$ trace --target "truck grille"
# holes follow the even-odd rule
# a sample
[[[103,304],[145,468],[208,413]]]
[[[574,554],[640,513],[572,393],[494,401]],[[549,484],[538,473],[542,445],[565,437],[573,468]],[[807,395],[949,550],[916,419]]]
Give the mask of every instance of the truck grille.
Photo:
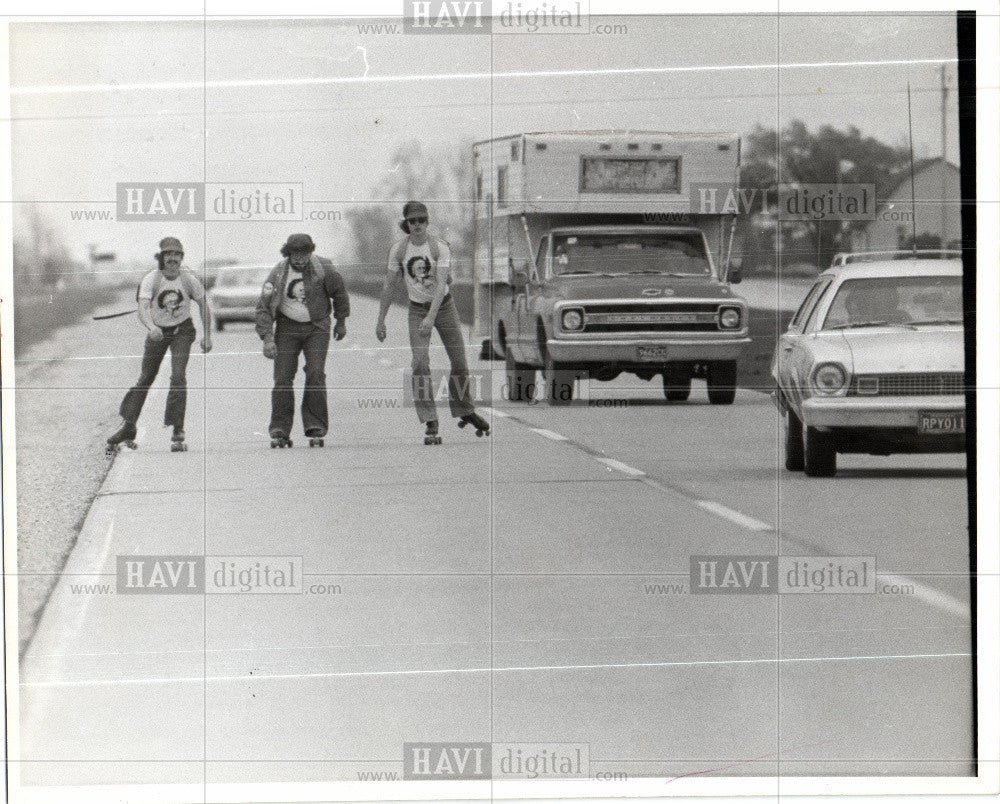
[[[923,396],[960,395],[964,393],[964,372],[929,372],[927,373],[894,373],[857,375],[851,383],[850,394],[858,396]]]
[[[719,332],[718,311],[720,303],[701,303],[693,302],[642,304],[624,302],[619,304],[610,303],[588,304],[582,305],[585,317],[583,333],[671,332]]]

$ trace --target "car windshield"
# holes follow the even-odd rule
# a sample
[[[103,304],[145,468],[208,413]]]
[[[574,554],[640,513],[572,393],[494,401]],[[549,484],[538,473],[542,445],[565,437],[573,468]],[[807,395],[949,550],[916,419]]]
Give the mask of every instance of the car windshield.
[[[914,326],[937,324],[959,324],[963,323],[961,276],[903,276],[894,277],[861,278],[845,280],[838,289],[823,324],[823,330],[855,328],[870,326]]]
[[[265,281],[270,271],[270,267],[260,268],[227,268],[222,271],[217,284],[221,287],[252,286],[258,287]]]
[[[702,235],[697,232],[672,234],[643,233],[556,235],[553,239],[553,270],[556,275],[595,274],[627,274],[642,273],[708,276],[712,271]]]

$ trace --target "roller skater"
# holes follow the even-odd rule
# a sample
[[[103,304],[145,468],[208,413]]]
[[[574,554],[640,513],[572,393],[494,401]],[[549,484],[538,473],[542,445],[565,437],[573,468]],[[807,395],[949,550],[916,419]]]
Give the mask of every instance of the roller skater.
[[[476,415],[470,392],[470,384],[463,333],[455,304],[449,292],[451,280],[451,250],[446,241],[428,233],[427,226],[429,219],[427,206],[418,201],[408,201],[404,207],[400,228],[408,235],[393,244],[389,251],[387,270],[380,298],[380,306],[376,327],[376,337],[381,342],[387,338],[386,316],[391,306],[395,290],[400,280],[404,281],[409,300],[408,321],[412,360],[412,387],[414,403],[419,420],[427,426],[425,444],[440,444],[429,349],[432,332],[436,329],[443,343],[451,365],[448,387],[450,415],[476,426],[479,435],[488,431],[489,425]]]
[[[272,449],[277,448],[293,448],[293,442],[286,434],[279,430],[272,430],[270,433],[270,445]]]
[[[107,439],[106,455],[110,456],[116,454],[123,445],[133,450],[137,449],[138,445],[134,440],[137,434],[137,429],[135,424],[126,421],[121,428]]]
[[[181,452],[188,451],[188,447],[185,441],[185,433],[183,429],[175,426],[171,440],[171,452]]]
[[[168,351],[171,356],[170,386],[166,401],[164,425],[173,427],[172,451],[186,450],[183,434],[187,395],[186,370],[192,346],[197,336],[191,314],[191,301],[198,305],[203,331],[201,349],[205,354],[211,350],[211,315],[203,287],[196,275],[183,266],[184,251],[180,241],[173,237],[165,237],[159,243],[159,251],[155,256],[159,268],[150,271],[142,278],[137,293],[138,319],[148,332],[144,345],[140,377],[123,399],[118,411],[125,424],[107,440],[108,455],[116,453],[122,443],[135,450],[136,426],[150,388]]]
[[[461,417],[458,423],[460,429],[470,425],[475,429],[475,435],[480,438],[484,435],[489,436],[490,432],[490,426],[488,422],[475,412]]]
[[[437,419],[426,422],[426,430],[424,440],[424,445],[438,445],[442,444],[442,439],[439,434],[439,427]]]
[[[341,275],[335,270],[331,261],[314,253],[316,247],[309,234],[291,234],[280,250],[283,259],[274,267],[263,285],[256,309],[256,330],[263,343],[263,355],[274,362],[270,421],[268,427],[272,447],[290,447],[295,404],[293,384],[298,368],[300,352],[304,355],[305,384],[301,402],[301,417],[303,428],[311,446],[323,446],[323,439],[329,429],[325,365],[331,338],[339,342],[347,335],[346,320],[349,314],[349,298]],[[335,322],[331,325],[331,311]]]

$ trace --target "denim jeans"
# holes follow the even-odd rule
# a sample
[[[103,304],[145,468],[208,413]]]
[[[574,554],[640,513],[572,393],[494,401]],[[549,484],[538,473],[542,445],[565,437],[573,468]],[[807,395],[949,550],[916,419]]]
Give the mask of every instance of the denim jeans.
[[[290,436],[294,415],[294,394],[293,385],[298,366],[299,352],[304,354],[305,385],[302,399],[301,412],[303,428],[306,433],[324,437],[328,428],[328,416],[325,366],[331,335],[329,317],[323,322],[297,322],[279,315],[275,330],[276,356],[274,362],[274,387],[272,393],[272,407],[269,432],[279,431],[286,436]]]
[[[472,413],[475,409],[471,399],[468,367],[466,359],[464,339],[458,314],[453,300],[448,296],[442,304],[435,319],[435,328],[440,336],[451,364],[449,379],[449,406],[452,417],[460,417]],[[434,397],[429,354],[430,334],[423,336],[419,333],[419,326],[428,313],[429,305],[418,305],[411,302],[409,306],[409,334],[412,353],[412,385],[413,397],[419,420],[423,423],[438,419]]]
[[[159,368],[169,347],[171,354],[171,376],[164,417],[164,425],[183,429],[185,416],[187,395],[186,370],[191,348],[196,337],[196,331],[190,318],[175,326],[162,328],[164,336],[159,342],[146,337],[140,377],[134,386],[127,392],[120,406],[120,415],[125,421],[135,424],[139,418],[149,390],[157,375]]]

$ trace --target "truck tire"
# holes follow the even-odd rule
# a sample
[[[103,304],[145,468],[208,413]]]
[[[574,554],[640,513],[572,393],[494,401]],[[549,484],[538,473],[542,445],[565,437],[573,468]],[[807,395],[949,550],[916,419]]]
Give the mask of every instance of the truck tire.
[[[565,406],[571,403],[573,395],[575,376],[575,372],[564,364],[556,363],[546,352],[544,374],[546,382],[547,401],[550,406]]]
[[[804,448],[802,423],[793,410],[789,408],[786,413],[785,422],[785,466],[787,471],[804,471]]]
[[[836,473],[836,438],[834,432],[822,432],[812,427],[805,427],[804,450],[804,468],[806,476],[815,477],[830,477]]]
[[[717,361],[709,364],[707,376],[707,390],[710,403],[717,405],[728,405],[733,403],[736,393],[737,361]]]
[[[667,401],[683,402],[689,398],[691,389],[691,378],[690,374],[680,374],[668,368],[663,373],[662,377],[664,394]]]
[[[512,402],[527,402],[533,399],[535,391],[536,369],[528,364],[516,363],[508,348],[505,359],[506,371],[506,381],[508,392],[508,400]]]

